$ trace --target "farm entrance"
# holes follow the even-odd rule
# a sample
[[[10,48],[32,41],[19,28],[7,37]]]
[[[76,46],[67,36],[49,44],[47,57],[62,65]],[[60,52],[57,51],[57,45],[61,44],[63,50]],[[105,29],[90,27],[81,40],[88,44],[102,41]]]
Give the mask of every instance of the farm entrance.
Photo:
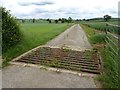
[[[13,61],[15,62],[19,62],[31,64],[43,65],[53,67],[67,69],[69,70],[82,71],[93,73],[100,73],[100,60],[98,52],[94,50],[92,51],[88,50],[84,51],[80,51],[72,50],[65,48],[56,48],[44,47],[40,47],[36,49],[37,50],[32,51],[29,53],[23,56],[17,60]]]

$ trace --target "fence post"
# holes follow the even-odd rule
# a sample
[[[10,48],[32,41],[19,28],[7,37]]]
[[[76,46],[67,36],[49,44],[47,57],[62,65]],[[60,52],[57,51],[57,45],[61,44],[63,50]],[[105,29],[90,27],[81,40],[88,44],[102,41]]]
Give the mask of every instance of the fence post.
[[[105,38],[105,42],[106,42],[107,36],[107,30],[108,24],[106,22],[105,27],[106,27],[105,30],[105,34],[106,34]],[[106,46],[107,45],[104,45],[104,49]]]
[[[106,25],[105,32],[107,36],[107,30],[108,24],[106,23],[105,27]]]

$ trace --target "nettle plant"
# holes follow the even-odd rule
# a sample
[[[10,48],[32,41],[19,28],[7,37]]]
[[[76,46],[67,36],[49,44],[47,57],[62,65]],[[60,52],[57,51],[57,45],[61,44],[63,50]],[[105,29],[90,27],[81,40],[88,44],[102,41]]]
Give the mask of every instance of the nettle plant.
[[[16,19],[16,18],[11,15],[9,10],[8,12],[5,8],[1,7],[0,6],[0,10],[2,13],[2,48],[3,52],[4,52],[10,48],[18,43],[21,39],[21,35],[22,35],[20,31],[19,24]]]

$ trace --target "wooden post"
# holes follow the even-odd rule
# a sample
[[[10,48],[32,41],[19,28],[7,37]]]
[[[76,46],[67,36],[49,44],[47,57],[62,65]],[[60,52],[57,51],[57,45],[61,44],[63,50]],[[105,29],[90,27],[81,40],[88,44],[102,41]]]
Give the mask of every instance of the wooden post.
[[[105,42],[107,38],[107,28],[108,24],[106,22],[105,27],[106,25],[105,32],[106,36],[105,37]],[[104,48],[106,48],[106,44],[105,43]]]
[[[108,24],[106,22],[106,27],[105,32],[107,35],[107,30]]]

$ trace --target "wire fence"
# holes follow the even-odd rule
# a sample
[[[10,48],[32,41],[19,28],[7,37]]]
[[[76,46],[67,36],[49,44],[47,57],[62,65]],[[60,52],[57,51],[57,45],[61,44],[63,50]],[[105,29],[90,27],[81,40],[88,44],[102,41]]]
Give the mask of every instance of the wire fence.
[[[105,40],[106,44],[109,48],[111,52],[111,54],[112,52],[115,57],[117,55],[118,57],[119,45],[118,47],[119,36],[118,31],[119,33],[120,26],[111,24],[109,24],[107,22],[106,27],[106,39]]]
[[[118,32],[119,32],[120,28],[120,26],[107,23],[106,26],[106,31],[105,29],[106,35],[105,41],[106,43],[106,47],[105,47],[107,51],[108,54],[109,52],[109,57],[107,58],[110,58],[110,61],[111,59],[113,63],[114,61],[114,65],[118,66],[119,54],[119,36],[120,36]]]

